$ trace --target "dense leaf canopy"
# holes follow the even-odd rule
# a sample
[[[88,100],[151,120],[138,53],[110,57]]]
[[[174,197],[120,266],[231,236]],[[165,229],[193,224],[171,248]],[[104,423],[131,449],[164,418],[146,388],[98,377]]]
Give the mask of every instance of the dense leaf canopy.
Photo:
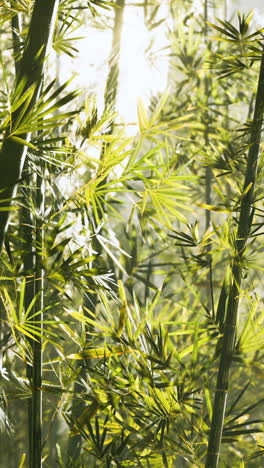
[[[263,148],[262,137],[264,89],[263,30],[257,25],[253,12],[229,18],[226,5],[218,5],[216,12],[206,0],[199,5],[189,0],[166,0],[167,17],[163,15],[160,2],[44,0],[11,0],[0,2],[0,21],[3,46],[0,58],[1,108],[0,201],[0,408],[1,466],[38,468],[59,466],[68,468],[143,467],[258,467],[263,465],[264,448],[263,423],[263,249]],[[118,115],[117,103],[124,18],[132,8],[142,13],[147,32],[157,35],[161,25],[166,31],[169,46],[159,51],[169,62],[167,89],[146,99],[138,99],[136,131],[133,135]],[[60,68],[67,55],[71,60],[78,55],[79,27],[111,30],[112,42],[104,88],[104,108],[102,112],[92,89],[76,89],[74,78],[61,82]],[[153,58],[151,39],[145,52]],[[58,61],[54,75],[51,66],[54,57]]]

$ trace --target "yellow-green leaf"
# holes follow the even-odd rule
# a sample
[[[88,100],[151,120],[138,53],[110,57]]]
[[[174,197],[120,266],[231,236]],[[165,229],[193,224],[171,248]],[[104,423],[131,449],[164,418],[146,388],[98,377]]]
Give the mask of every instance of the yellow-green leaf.
[[[140,98],[138,101],[137,107],[138,121],[139,129],[141,133],[143,132],[148,128],[150,124],[147,116],[147,112],[144,104],[142,100]]]
[[[200,203],[196,204],[200,207],[205,209],[211,211],[217,212],[230,213],[230,210],[229,210],[225,208],[221,208],[217,206],[206,204],[198,204]]]

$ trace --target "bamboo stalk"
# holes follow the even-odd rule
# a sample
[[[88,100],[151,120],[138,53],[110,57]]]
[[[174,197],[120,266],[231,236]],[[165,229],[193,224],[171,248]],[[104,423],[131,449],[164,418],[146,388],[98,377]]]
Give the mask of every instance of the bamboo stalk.
[[[34,234],[34,221],[29,207],[23,206],[21,210],[21,225],[22,237],[24,242],[23,263],[23,271],[26,276],[26,282],[24,306],[26,311],[35,296],[35,282],[33,277],[33,273],[35,268]],[[29,465],[31,467],[32,447],[32,396],[28,400],[28,443]],[[26,367],[26,372],[29,382],[32,383],[32,376],[33,378],[32,370],[33,368],[30,362]],[[28,163],[22,172],[25,177],[25,183],[30,183],[30,178],[28,173],[29,169]],[[33,340],[28,337],[28,341],[32,349]],[[27,188],[27,195],[31,195],[31,190]]]
[[[228,297],[228,284],[229,286],[228,272],[224,279],[219,296],[217,309],[216,312],[216,323],[219,327],[220,334],[223,332],[224,321],[226,313],[226,309]],[[229,105],[227,100],[225,103],[225,116],[224,121],[225,123],[225,127],[228,131],[229,127]],[[227,22],[229,14],[229,0],[224,0],[224,18]],[[252,100],[249,108],[249,112],[252,104]],[[227,188],[229,194],[229,184]],[[226,97],[227,99],[227,94]]]
[[[208,128],[209,120],[208,110],[209,98],[209,92],[210,94],[209,85],[209,78],[207,72],[204,81],[204,89],[206,102],[205,121],[205,131],[204,135],[206,148],[209,144]],[[212,176],[212,172],[211,168],[207,165],[205,172],[206,194],[205,192],[206,204],[211,204],[211,190]],[[209,43],[208,42],[208,27],[207,23],[208,19],[208,1],[204,0],[204,30],[205,44]],[[211,211],[206,209],[206,229],[208,229],[211,223]],[[210,251],[210,244],[208,244],[207,248],[208,254]]]
[[[206,106],[204,117],[205,128],[204,135],[205,143],[205,147],[209,147],[209,115],[208,108],[209,104],[210,86],[210,80],[207,72],[205,72],[204,84],[205,102],[205,108]],[[212,282],[211,248],[210,242],[206,247],[207,256],[206,256],[209,267],[209,270],[207,276],[209,291],[208,298],[209,296],[209,310],[214,318],[214,302]],[[205,171],[205,199],[207,205],[211,205],[212,201],[212,169],[208,166],[206,166]],[[204,0],[204,32],[205,44],[208,44],[208,0]],[[205,218],[205,227],[207,231],[211,224],[211,211],[206,209]]]
[[[252,128],[250,138],[246,172],[244,183],[244,191],[245,195],[242,196],[239,220],[235,244],[235,255],[231,267],[231,276],[228,300],[223,336],[223,341],[220,358],[211,425],[209,437],[207,457],[205,467],[208,468],[216,468],[218,464],[224,421],[231,365],[234,350],[237,327],[237,320],[239,300],[239,295],[242,278],[243,269],[242,262],[250,232],[252,222],[255,184],[256,180],[258,159],[262,125],[264,110],[264,52],[261,61]]]
[[[112,49],[109,61],[109,65],[110,67],[107,79],[105,90],[105,109],[109,106],[114,106],[116,102],[117,93],[118,89],[119,69],[119,65],[121,42],[121,36],[123,21],[124,8],[125,4],[125,0],[116,0],[115,12],[113,33],[112,42]]]
[[[225,0],[224,3],[224,16],[225,20],[228,20],[230,11],[230,7],[229,0]]]
[[[109,61],[109,70],[106,82],[105,90],[104,95],[104,109],[106,112],[109,108],[113,109],[115,108],[118,89],[119,79],[119,73],[121,41],[121,37],[123,22],[123,17],[125,4],[125,0],[116,0],[114,22],[112,41],[112,46]],[[102,148],[100,156],[100,160],[102,161],[110,143],[108,141],[102,145]],[[96,249],[100,255],[101,252],[101,245],[97,241],[95,235],[95,251]],[[114,122],[112,121],[109,129],[106,135],[112,135],[114,130]],[[99,187],[106,183],[106,178],[100,182]],[[98,209],[101,218],[103,217],[104,209],[100,214],[100,209]]]
[[[32,107],[37,100],[42,80],[44,60],[48,46],[52,36],[55,17],[59,0],[36,0],[33,11],[26,45],[22,60],[18,62],[16,58],[20,50],[20,44],[19,37],[20,27],[18,14],[12,17],[12,24],[13,46],[15,61],[16,81],[16,89],[22,79],[25,80],[25,92],[34,82],[38,85],[28,109]],[[27,365],[27,376],[32,386],[32,396],[28,402],[28,410],[29,468],[41,468],[41,430],[42,408],[41,381],[42,374],[41,363],[41,341],[29,340],[32,348],[33,356],[32,367]],[[27,280],[25,296],[25,308],[27,309],[35,295],[40,291],[39,299],[35,302],[35,310],[43,309],[43,274],[38,255],[35,262],[34,240],[38,246],[42,244],[42,232],[39,220],[34,224],[32,216],[29,209],[23,207],[21,212],[22,220],[23,237],[26,243],[24,258],[24,274],[32,275],[35,268],[35,276]],[[22,145],[18,145],[9,138],[10,130],[6,133],[1,153],[1,160],[0,167],[3,172],[0,176],[0,203],[8,208],[11,203],[11,198],[15,196],[15,186],[22,173],[26,183],[30,184],[29,167],[24,164],[27,149]],[[44,196],[43,181],[37,175],[37,183],[36,206],[41,210],[45,201],[40,197]],[[8,211],[0,217],[0,250],[2,247],[5,233],[8,226]],[[14,124],[19,116],[20,108],[12,114],[12,120]],[[42,319],[37,315],[34,322]],[[10,198],[6,203],[2,198]],[[41,324],[36,324],[41,332]],[[27,140],[29,135],[21,136]]]
[[[116,0],[113,33],[112,42],[112,46],[109,61],[109,70],[106,82],[104,97],[104,107],[105,111],[110,108],[115,108],[119,81],[120,50],[121,48],[121,37],[125,4],[125,0]],[[97,294],[93,294],[87,293],[85,296],[85,304],[93,313],[95,311],[97,300]],[[102,252],[102,247],[95,235],[93,239],[93,250],[97,251],[97,254],[100,256]],[[110,143],[103,144],[100,156],[100,160],[103,160],[105,153]],[[108,131],[107,134],[112,136],[114,129],[114,123],[112,122]],[[106,184],[106,178],[100,182],[99,186]],[[100,213],[100,209],[97,210],[100,214],[100,218],[102,218],[104,214],[104,210]],[[87,340],[89,340],[89,333],[87,333]],[[95,230],[98,227],[96,222]]]
[[[35,265],[34,240],[34,225],[32,213],[29,207],[23,206],[21,209],[21,215],[20,219],[22,236],[24,242],[23,263],[23,270],[26,277],[25,299],[24,304],[26,311],[35,295],[35,282],[32,277]],[[18,13],[11,17],[12,40],[16,81],[18,78],[20,65],[18,59],[21,48],[20,36],[21,32],[21,21]],[[29,466],[31,466],[32,460],[32,397],[27,399],[28,432],[28,452]],[[30,185],[30,168],[27,161],[26,162],[23,169],[23,177],[25,185]],[[32,364],[26,364],[26,374],[29,382],[32,382]],[[27,187],[26,189],[25,198],[31,197],[31,189]],[[28,338],[28,341],[31,347],[33,343],[32,339]],[[12,7],[12,2],[9,3]]]
[[[121,37],[125,4],[125,0],[116,0],[113,33],[112,42],[112,46],[109,61],[109,71],[106,83],[104,97],[104,107],[105,111],[110,108],[115,108],[119,82],[121,41]],[[91,294],[87,293],[85,297],[85,305],[93,312],[95,312],[97,300],[97,294]],[[102,250],[102,246],[98,241],[96,235],[93,238],[93,250],[95,250],[99,256],[101,256]],[[102,145],[100,160],[102,161],[110,143],[108,141]],[[114,122],[112,122],[106,135],[112,135],[114,130]],[[103,218],[104,212],[104,206],[102,210],[98,209],[97,210],[101,218]],[[100,187],[106,183],[106,179],[104,179],[97,185]],[[89,333],[87,333],[87,340],[89,340]],[[98,227],[95,220],[96,225],[95,228]],[[102,202],[100,209],[103,205]]]
[[[23,56],[20,63],[18,76],[15,86],[15,93],[23,79],[24,83],[24,92],[34,83],[36,84],[36,90],[29,104],[28,111],[37,102],[40,86],[42,79],[44,63],[48,46],[52,37],[59,0],[36,0],[34,6],[27,39]],[[8,128],[5,135],[0,155],[0,203],[1,207],[0,214],[0,253],[3,246],[4,238],[8,225],[10,205],[15,196],[17,184],[21,176],[27,151],[27,147],[19,143],[11,138],[12,129]],[[22,108],[17,108],[11,115],[12,128],[16,125]],[[29,140],[30,134],[19,135],[25,140]]]
[[[37,341],[32,341],[33,361],[32,388],[32,411],[31,434],[31,448],[32,446],[31,463],[30,468],[41,468],[41,458],[42,444],[41,440],[42,428],[42,393],[41,389],[42,383],[42,345],[40,337],[36,337]],[[35,306],[35,310],[40,312],[44,307],[44,274],[42,266],[41,256],[43,249],[43,238],[44,236],[41,216],[44,215],[45,193],[45,188],[44,171],[41,171],[41,173],[37,174],[36,195],[37,218],[36,220],[35,237],[37,250],[35,274],[35,295],[38,295]],[[43,314],[41,313],[34,317],[32,321],[40,334],[42,333],[42,326]]]
[[[13,15],[11,20],[12,32],[12,40],[13,44],[14,60],[15,66],[16,76],[18,76],[19,68],[19,60],[18,60],[21,48],[20,36],[21,30],[21,23],[19,14],[18,13],[14,15]],[[11,1],[11,5],[12,7],[12,3]]]

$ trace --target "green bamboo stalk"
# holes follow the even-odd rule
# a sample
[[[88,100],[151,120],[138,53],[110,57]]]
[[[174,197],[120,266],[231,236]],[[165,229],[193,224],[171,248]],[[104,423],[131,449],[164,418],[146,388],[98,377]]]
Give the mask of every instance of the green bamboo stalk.
[[[32,448],[30,468],[41,468],[41,455],[42,445],[41,440],[42,428],[42,393],[41,389],[42,383],[42,345],[40,337],[36,337],[38,340],[32,342],[33,359],[32,390],[32,410],[31,433],[31,446]],[[38,295],[35,306],[36,311],[42,310],[44,307],[44,272],[42,267],[41,254],[43,250],[43,237],[44,239],[43,223],[41,217],[44,213],[45,197],[45,189],[44,168],[39,175],[37,173],[36,194],[36,202],[37,214],[35,232],[35,238],[37,250],[34,284],[35,284],[35,295]],[[43,318],[42,313],[34,317],[32,321],[40,334],[42,333],[42,326],[41,322]]]
[[[204,135],[206,148],[209,144],[208,128],[209,120],[208,110],[209,98],[209,80],[208,73],[206,73],[204,81],[204,88],[206,103],[205,102],[206,107],[205,116],[205,131]],[[206,200],[206,204],[211,205],[211,195],[212,173],[211,168],[207,165],[205,172],[205,179],[206,191],[205,196]],[[204,31],[205,43],[207,46],[208,40],[208,24],[207,26],[208,18],[208,1],[204,0]],[[211,211],[206,209],[206,229],[208,229],[211,223]],[[210,243],[207,247],[208,255],[210,250]]]
[[[19,70],[19,56],[21,48],[20,34],[21,32],[21,23],[19,14],[18,13],[14,15],[13,15],[11,19],[12,35],[13,48],[14,56],[14,60],[15,66],[16,76],[18,76]],[[10,4],[12,8],[12,1],[11,1]]]
[[[29,207],[23,206],[21,210],[21,216],[20,220],[21,224],[22,237],[24,242],[23,249],[23,271],[26,276],[25,298],[24,303],[26,311],[35,296],[35,282],[33,277],[33,273],[35,268],[34,234],[34,222],[32,214]],[[29,465],[31,467],[32,445],[32,397],[28,399],[28,443]],[[26,164],[23,170],[23,175],[25,184],[30,184],[29,167],[26,161]],[[26,372],[29,382],[32,382],[32,367],[31,363],[26,366]],[[28,337],[28,342],[32,348],[33,340]],[[31,190],[27,188],[26,194],[30,197]]]
[[[40,89],[42,79],[43,65],[45,55],[52,32],[51,27],[54,23],[55,13],[59,2],[49,1],[47,5],[43,0],[42,2],[36,1],[33,12],[26,46],[22,62],[18,62],[17,58],[19,55],[21,46],[19,37],[20,33],[20,23],[18,14],[12,17],[12,32],[14,56],[15,60],[16,86],[18,86],[21,79],[26,77],[25,90],[35,81]],[[41,343],[33,340],[29,340],[33,354],[33,361],[32,366],[27,364],[27,376],[32,386],[32,395],[28,402],[28,442],[29,468],[41,467],[41,351]],[[27,309],[36,294],[37,294],[42,282],[42,274],[35,259],[35,253],[34,242],[40,242],[38,225],[34,225],[32,214],[28,207],[23,207],[21,211],[22,231],[22,236],[25,242],[25,251],[23,260],[24,266],[24,273],[29,276],[26,284],[25,299],[25,308]],[[30,169],[26,161],[22,170],[23,160],[20,169],[22,172],[25,184],[30,184]],[[25,157],[20,155],[26,148],[18,147],[17,159]],[[36,304],[36,310],[42,308],[42,294]],[[36,199],[38,207],[40,204],[39,194],[41,191],[39,188]],[[38,94],[37,91],[30,105],[31,107],[36,101]],[[34,59],[39,50],[41,52],[39,56],[38,60]],[[35,278],[31,277],[36,265]],[[42,23],[37,29],[37,22]],[[14,114],[14,120],[19,111]],[[11,149],[3,145],[2,152],[4,148]],[[35,40],[38,33],[38,41]],[[40,187],[42,182],[38,181]]]
[[[218,304],[216,312],[216,324],[218,324],[220,333],[222,333],[223,332],[224,320],[226,312],[226,308],[228,296],[228,284],[229,286],[228,272],[226,276],[224,279],[221,289],[218,301]],[[229,129],[229,107],[228,102],[225,102],[225,115],[224,120],[226,129]],[[229,0],[225,0],[224,3],[224,18],[227,22],[228,19],[229,9]],[[229,184],[227,188],[229,192]]]
[[[59,0],[36,0],[34,6],[25,48],[20,64],[18,77],[15,86],[15,93],[23,79],[25,92],[32,84],[36,83],[36,90],[29,104],[28,111],[37,101],[42,79],[44,63],[48,46],[52,38],[54,26]],[[12,129],[8,128],[5,135],[0,155],[0,203],[1,207],[0,214],[0,253],[3,246],[4,238],[8,225],[10,205],[15,196],[17,184],[21,176],[27,152],[27,147],[10,138]],[[15,125],[21,112],[20,107],[11,114],[12,127]],[[19,135],[25,140],[29,140],[30,134]]]
[[[21,63],[16,60],[19,54],[21,45],[19,40],[20,26],[18,14],[12,17],[12,30],[16,77],[16,88],[22,79],[25,79],[25,91],[33,83],[37,84],[38,89],[33,98],[29,108],[36,102],[42,79],[44,61],[47,49],[52,33],[58,1],[49,0],[46,2],[37,0],[35,3],[25,50]],[[36,468],[41,467],[41,416],[42,412],[41,399],[41,341],[29,340],[32,347],[33,357],[32,367],[27,365],[27,375],[32,385],[32,396],[28,402],[28,421],[29,445],[28,449],[29,457],[29,468]],[[38,225],[34,226],[33,218],[28,208],[21,208],[23,238],[25,242],[24,267],[25,274],[32,275],[36,265],[35,278],[29,278],[26,285],[25,300],[25,309],[29,306],[36,293],[42,288],[43,276],[38,260],[35,265],[34,241],[40,243],[42,235]],[[9,186],[2,192],[4,197],[6,193],[15,195],[15,186],[11,184],[17,171],[22,172],[26,184],[30,184],[29,167],[24,163],[26,148],[21,145],[15,145],[8,137],[8,131],[2,148],[2,164],[6,163],[5,157],[9,157],[10,151],[14,150],[13,157],[8,167],[8,173],[5,181],[9,182]],[[8,213],[0,218],[0,242],[3,242],[4,233],[7,228],[8,218]],[[37,206],[41,203],[40,197],[43,192],[40,188],[43,182],[38,179]],[[36,304],[36,310],[42,309],[43,295],[41,293]],[[12,116],[14,123],[18,116],[19,108]],[[0,177],[1,188],[3,188],[3,181]],[[27,139],[29,135],[23,135],[23,139]],[[10,201],[4,205],[10,206]],[[14,174],[10,173],[14,168]],[[39,316],[34,320],[40,320]],[[38,59],[35,57],[39,53]]]
[[[209,110],[208,112],[210,89],[210,79],[207,72],[205,72],[204,83],[205,108],[204,118],[205,128],[204,135],[205,143],[205,147],[209,147]],[[214,300],[213,289],[212,285],[213,281],[211,258],[211,243],[206,244],[207,260],[209,266],[209,270],[207,275],[208,293],[208,302],[209,308],[213,317],[215,313],[214,310]],[[212,169],[208,166],[206,166],[205,171],[205,199],[207,205],[211,205],[212,201]],[[208,46],[208,0],[204,0],[204,33],[205,45]],[[205,218],[205,227],[207,231],[211,225],[211,211],[206,209]]]
[[[231,365],[234,350],[237,327],[237,320],[239,301],[239,296],[242,279],[243,268],[242,262],[250,232],[253,215],[254,194],[257,170],[262,125],[264,110],[264,52],[261,61],[252,128],[250,138],[246,172],[244,183],[244,191],[245,195],[242,196],[238,226],[235,243],[235,255],[231,267],[231,276],[228,300],[223,336],[223,342],[221,351],[212,417],[205,468],[216,468],[218,465],[227,398]]]
[[[24,242],[23,263],[23,270],[26,277],[25,300],[24,306],[25,306],[26,311],[34,297],[35,291],[35,283],[32,277],[35,265],[34,242],[34,233],[32,212],[29,207],[23,206],[20,212],[21,216],[20,220],[22,237]],[[18,59],[21,48],[20,33],[21,35],[21,21],[18,13],[11,17],[12,40],[14,60],[15,70],[15,77],[18,79],[20,65]],[[28,432],[28,454],[29,466],[31,466],[32,454],[32,397],[27,399]],[[26,160],[23,170],[23,178],[25,186],[30,184],[30,169],[27,161]],[[32,382],[32,364],[26,364],[26,374],[29,382]],[[29,197],[31,193],[30,187],[26,189],[25,197]],[[28,337],[28,341],[31,347],[32,347],[33,340]],[[11,0],[10,4],[12,8],[13,3]]]

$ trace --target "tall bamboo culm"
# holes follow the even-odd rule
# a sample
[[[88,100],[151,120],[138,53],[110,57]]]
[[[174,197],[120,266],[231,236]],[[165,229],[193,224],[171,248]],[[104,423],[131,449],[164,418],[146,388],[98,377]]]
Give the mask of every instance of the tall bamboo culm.
[[[210,79],[207,71],[205,71],[204,83],[205,109],[204,119],[205,127],[204,135],[205,143],[205,147],[209,147],[209,126],[210,122],[209,115],[209,107],[210,85]],[[207,278],[209,297],[208,304],[211,311],[212,316],[214,316],[214,303],[212,283],[212,279],[211,250],[211,246],[209,242],[206,247],[207,253],[207,260],[209,267]],[[207,205],[211,205],[212,201],[212,169],[208,166],[206,166],[205,171],[205,199]],[[208,43],[208,0],[204,0],[204,36],[206,47]],[[211,224],[211,211],[206,209],[205,217],[205,227],[207,231]]]
[[[35,282],[32,277],[32,273],[35,269],[34,232],[32,211],[29,206],[23,205],[20,211],[20,224],[21,236],[23,240],[23,255],[22,253],[24,273],[26,279],[26,283],[24,304],[25,310],[29,307],[35,295]],[[22,45],[20,40],[21,34],[21,19],[18,12],[17,14],[13,15],[11,20],[12,38],[15,72],[16,80],[18,80],[20,55]],[[32,198],[31,179],[30,175],[31,169],[27,160],[26,160],[23,168],[22,175],[23,182],[25,187],[24,192],[25,199],[29,200]],[[27,399],[28,413],[28,459],[29,465],[31,468],[32,450],[32,397]],[[26,374],[29,382],[32,382],[32,366],[29,362],[26,367]],[[32,349],[33,340],[28,338],[29,345]],[[10,2],[10,6],[12,7],[12,2]]]
[[[39,335],[32,343],[33,360],[32,371],[32,395],[31,432],[31,454],[30,459],[31,463],[30,468],[37,468],[41,467],[42,435],[42,384],[42,347],[41,338]],[[34,280],[35,292],[37,299],[35,305],[35,313],[44,309],[44,275],[41,258],[43,247],[44,230],[43,229],[43,219],[45,208],[45,167],[40,167],[39,172],[36,177],[36,204],[37,214],[35,226],[36,260]],[[42,328],[43,312],[36,315],[32,320],[33,324],[41,336]]]
[[[59,0],[36,0],[34,5],[27,39],[22,59],[18,61],[21,46],[20,41],[20,24],[18,15],[14,15],[11,22],[14,55],[15,59],[15,94],[23,79],[23,92],[29,89],[31,85],[35,83],[35,92],[28,107],[29,111],[37,101],[43,77],[43,68],[48,47],[52,38]],[[41,386],[42,371],[41,366],[41,342],[39,338],[37,341],[30,340],[32,351],[32,366],[27,365],[27,376],[31,384],[32,396],[28,402],[28,456],[29,468],[41,468],[41,421],[42,417]],[[43,306],[43,274],[39,257],[35,252],[34,244],[40,246],[39,250],[41,253],[42,238],[43,234],[39,220],[34,221],[28,208],[22,207],[22,230],[25,243],[24,266],[24,272],[28,277],[27,281],[24,306],[26,310],[37,293],[38,297],[35,306],[35,311],[41,310]],[[30,186],[32,181],[29,175],[29,166],[25,162],[27,147],[11,139],[12,128],[6,132],[1,151],[0,166],[0,199],[1,207],[9,208],[15,195],[17,185],[22,175],[25,184]],[[2,249],[5,235],[8,225],[8,211],[1,211],[0,220],[0,252]],[[37,192],[35,198],[37,210],[41,210],[43,206],[42,196],[44,196],[43,181],[38,174],[37,179]],[[13,127],[20,116],[21,109],[19,108],[12,113],[11,120]],[[41,334],[41,318],[38,314],[33,320],[34,325],[38,327]],[[20,135],[26,141],[30,138],[30,134]],[[31,277],[34,270],[34,278]]]
[[[249,144],[246,173],[245,175],[243,195],[241,202],[240,212],[238,226],[235,238],[235,254],[232,262],[226,315],[224,323],[223,334],[223,340],[220,358],[214,402],[210,433],[209,436],[208,449],[205,468],[215,468],[218,466],[225,413],[232,360],[234,350],[237,327],[237,320],[239,301],[239,297],[243,271],[242,262],[250,232],[252,223],[254,196],[261,132],[264,110],[264,52],[261,61],[252,127]]]

